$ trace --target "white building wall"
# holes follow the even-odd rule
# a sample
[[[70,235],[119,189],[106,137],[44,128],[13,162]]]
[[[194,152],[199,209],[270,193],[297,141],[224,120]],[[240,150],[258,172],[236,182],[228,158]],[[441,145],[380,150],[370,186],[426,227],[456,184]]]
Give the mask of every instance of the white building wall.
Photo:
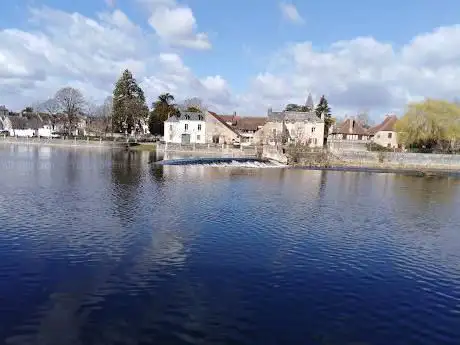
[[[380,131],[375,134],[375,135],[373,139],[374,142],[379,145],[390,148],[398,148],[397,133],[393,131]]]
[[[51,126],[46,125],[41,128],[38,129],[38,136],[41,137],[47,137],[47,138],[51,137],[52,131]]]
[[[165,142],[170,143],[175,143],[179,144],[182,143],[182,134],[190,134],[190,143],[205,144],[206,142],[206,128],[205,121],[180,120],[176,122],[167,122],[169,121],[164,122],[164,138]]]
[[[8,132],[10,132],[10,136],[25,137],[33,137],[35,133],[35,130],[31,129],[12,129]]]

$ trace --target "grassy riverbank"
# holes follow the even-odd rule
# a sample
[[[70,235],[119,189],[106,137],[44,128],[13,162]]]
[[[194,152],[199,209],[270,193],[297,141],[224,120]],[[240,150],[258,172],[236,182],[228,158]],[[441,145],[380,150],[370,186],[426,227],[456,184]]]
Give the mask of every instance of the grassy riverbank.
[[[131,145],[129,146],[129,150],[134,151],[145,151],[154,152],[157,150],[157,146],[156,143],[136,143],[138,144]]]

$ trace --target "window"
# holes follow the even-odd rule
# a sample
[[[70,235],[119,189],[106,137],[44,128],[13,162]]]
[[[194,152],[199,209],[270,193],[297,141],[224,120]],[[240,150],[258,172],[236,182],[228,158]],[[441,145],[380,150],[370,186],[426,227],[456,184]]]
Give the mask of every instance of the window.
[[[201,140],[201,136],[199,135],[198,134],[196,138],[198,142],[199,141]],[[199,126],[200,126],[200,125],[199,124]]]
[[[388,138],[391,139],[392,137],[392,133],[390,133],[392,132],[388,133]]]
[[[273,129],[272,132],[275,137],[276,135],[276,129]]]
[[[347,138],[347,134],[343,134],[342,137],[343,140],[346,140]]]
[[[314,127],[312,127],[311,131],[312,133],[315,132],[316,128]]]
[[[185,124],[185,131],[189,130],[188,129],[188,124]]]
[[[173,125],[169,125],[171,126],[169,128],[171,132],[173,129]]]
[[[314,143],[316,146],[317,142],[317,138],[314,138]]]
[[[358,135],[358,140],[363,140],[363,135]]]
[[[201,131],[201,124],[198,124],[198,131]]]
[[[170,135],[170,141],[174,140],[173,139],[173,135],[171,133]]]

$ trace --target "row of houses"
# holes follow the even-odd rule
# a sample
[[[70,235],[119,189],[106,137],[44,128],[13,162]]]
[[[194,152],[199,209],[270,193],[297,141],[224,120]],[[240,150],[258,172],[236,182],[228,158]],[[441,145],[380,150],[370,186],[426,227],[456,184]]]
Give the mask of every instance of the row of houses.
[[[32,137],[36,136],[43,137],[51,137],[56,133],[68,133],[74,135],[86,135],[87,118],[83,116],[77,116],[75,126],[69,132],[68,125],[68,121],[66,115],[51,115],[44,113],[22,113],[14,115],[9,115],[4,111],[0,113],[0,132],[9,136],[24,137]]]
[[[331,127],[327,139],[330,146],[334,146],[343,147],[348,145],[357,148],[369,143],[374,143],[383,147],[395,149],[399,147],[397,137],[397,133],[395,130],[395,125],[398,119],[396,115],[388,114],[381,123],[373,127],[365,128],[362,123],[353,117],[348,118],[339,125]]]
[[[284,111],[274,112],[270,107],[266,117],[241,117],[235,113],[231,115],[219,115],[211,111],[193,112],[187,112],[181,111],[167,119],[164,124],[164,139],[166,143],[187,144],[204,144],[208,143],[252,145],[263,144],[276,145],[289,143],[306,145],[312,147],[322,147],[327,144],[333,146],[351,146],[358,148],[372,142],[385,147],[394,148],[398,147],[397,134],[393,129],[398,118],[394,115],[387,115],[382,123],[374,127],[367,129],[355,118],[349,118],[339,125],[333,126],[325,134],[325,119],[317,116],[315,112],[302,112]]]

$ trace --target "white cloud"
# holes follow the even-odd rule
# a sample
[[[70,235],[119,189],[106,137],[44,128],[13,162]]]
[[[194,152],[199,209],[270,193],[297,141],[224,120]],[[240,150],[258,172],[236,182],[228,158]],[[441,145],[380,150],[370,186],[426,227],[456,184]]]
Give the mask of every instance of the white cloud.
[[[380,117],[384,112],[393,111],[401,112],[407,102],[430,97],[453,99],[460,94],[460,85],[457,81],[460,77],[460,26],[440,28],[416,37],[400,48],[396,48],[392,44],[378,41],[371,37],[360,37],[346,41],[339,41],[319,51],[314,49],[311,42],[292,43],[275,54],[275,67],[255,77],[251,91],[244,97],[257,107],[272,104],[279,107],[291,102],[304,102],[308,92],[312,91],[317,99],[322,94],[326,94],[335,111],[341,113],[351,113],[364,109],[369,109]]]
[[[284,2],[282,2],[281,4],[280,2],[280,7],[283,17],[288,20],[294,23],[301,24],[305,22],[304,18],[300,15],[296,7],[292,4]]]
[[[152,14],[149,19],[149,23],[155,31],[159,37],[169,44],[193,49],[204,50],[212,48],[206,33],[196,33],[196,20],[191,9],[188,7],[167,7],[161,6],[154,9]]]
[[[196,76],[191,68],[185,64],[178,51],[165,50],[159,43],[157,35],[138,26],[121,10],[112,10],[90,18],[78,13],[68,13],[44,7],[32,9],[29,15],[29,23],[34,26],[28,31],[11,28],[0,30],[0,101],[16,110],[37,100],[49,98],[58,88],[69,85],[79,86],[88,98],[103,100],[113,89],[114,83],[125,67],[131,69],[142,86],[150,102],[162,92],[171,92],[179,99],[198,96],[217,110],[229,112],[236,110],[253,115],[263,115],[268,107],[281,108],[289,102],[303,103],[311,91],[316,101],[322,93],[326,95],[334,112],[339,115],[367,109],[380,116],[385,112],[402,110],[408,101],[429,97],[452,99],[460,95],[460,26],[443,27],[417,36],[405,44],[398,47],[388,42],[381,42],[371,37],[360,37],[350,40],[336,42],[318,51],[311,42],[292,43],[273,53],[273,61],[254,76],[241,75],[233,77],[250,80],[247,89],[234,93],[224,75]],[[180,18],[189,18],[174,28],[160,27],[166,37],[184,36],[196,24],[186,9]],[[172,7],[166,7],[177,15],[175,2]]]
[[[81,88],[88,98],[101,100],[113,90],[114,83],[124,69],[129,68],[145,88],[146,94],[152,101],[159,93],[172,90],[184,98],[190,95],[206,98],[208,90],[207,86],[201,82],[183,62],[180,55],[159,51],[155,36],[144,31],[119,10],[99,14],[96,18],[90,18],[77,13],[69,13],[44,7],[30,10],[30,23],[34,25],[34,30],[29,32],[16,29],[0,30],[0,99],[9,106],[17,109],[38,100],[50,98],[58,88],[69,85]],[[220,99],[224,104],[230,93],[214,93],[208,93],[212,99]]]

